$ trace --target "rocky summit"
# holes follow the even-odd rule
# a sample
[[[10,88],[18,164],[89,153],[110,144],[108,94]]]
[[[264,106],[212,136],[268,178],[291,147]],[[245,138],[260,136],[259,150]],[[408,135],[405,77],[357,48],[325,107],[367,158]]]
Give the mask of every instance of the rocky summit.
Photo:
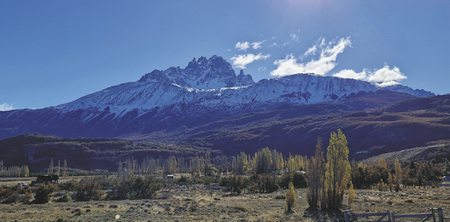
[[[339,104],[352,102],[352,108],[347,107],[347,111],[359,111],[368,108],[378,108],[406,98],[431,96],[435,94],[421,90],[414,90],[405,86],[388,87],[382,89],[402,93],[391,94],[391,103],[378,103],[380,96],[385,94],[376,93],[381,89],[368,82],[350,79],[323,76],[312,74],[298,74],[272,79],[264,79],[255,83],[250,75],[241,71],[237,76],[230,64],[220,56],[214,55],[208,59],[204,57],[191,60],[185,68],[171,67],[165,70],[155,70],[141,77],[138,81],[125,83],[107,88],[103,90],[90,94],[68,103],[37,110],[16,110],[0,112],[0,139],[26,133],[37,133],[68,137],[132,137],[140,134],[142,138],[152,133],[186,129],[209,123],[223,119],[250,113],[269,111],[286,105]],[[360,99],[361,93],[370,93],[371,99]]]

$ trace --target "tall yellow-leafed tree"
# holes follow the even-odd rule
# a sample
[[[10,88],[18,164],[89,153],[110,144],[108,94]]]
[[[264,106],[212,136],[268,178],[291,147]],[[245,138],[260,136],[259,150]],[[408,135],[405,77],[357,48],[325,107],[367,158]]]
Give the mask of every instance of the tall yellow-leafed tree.
[[[394,167],[395,173],[394,177],[395,189],[396,192],[399,192],[400,188],[400,186],[402,179],[402,170],[401,165],[398,158],[396,158],[394,162]]]
[[[330,137],[329,144],[327,151],[327,158],[325,178],[326,203],[321,203],[323,209],[338,210],[342,206],[343,198],[346,189],[350,181],[351,177],[351,168],[350,163],[348,159],[349,151],[347,144],[346,136],[342,132],[340,129],[337,133],[333,132]]]
[[[296,199],[296,194],[293,183],[291,182],[289,182],[288,187],[288,191],[286,193],[286,198],[285,196],[286,202],[286,211],[289,212],[293,212],[292,209],[294,207]]]
[[[322,200],[324,180],[325,168],[325,160],[323,156],[322,145],[321,140],[319,137],[316,146],[315,155],[311,159],[306,169],[307,173],[307,182],[308,186],[307,193],[307,201],[311,209],[317,209],[320,205],[320,201]]]

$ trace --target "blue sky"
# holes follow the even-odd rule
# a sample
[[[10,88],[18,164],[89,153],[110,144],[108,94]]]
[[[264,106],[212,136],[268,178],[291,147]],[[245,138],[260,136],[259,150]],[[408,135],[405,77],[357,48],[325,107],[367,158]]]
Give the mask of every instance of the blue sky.
[[[450,0],[419,1],[413,0],[395,1],[387,0],[367,1],[345,0],[238,0],[216,1],[207,0],[159,1],[117,1],[113,0],[83,1],[0,1],[0,110],[31,108],[40,108],[62,104],[113,85],[137,80],[143,75],[155,69],[165,69],[171,66],[185,67],[193,57],[220,55],[234,65],[236,72],[243,68],[245,73],[252,75],[255,81],[291,74],[295,72],[313,72],[323,75],[362,79],[381,85],[401,84],[442,94],[449,93],[450,73]]]

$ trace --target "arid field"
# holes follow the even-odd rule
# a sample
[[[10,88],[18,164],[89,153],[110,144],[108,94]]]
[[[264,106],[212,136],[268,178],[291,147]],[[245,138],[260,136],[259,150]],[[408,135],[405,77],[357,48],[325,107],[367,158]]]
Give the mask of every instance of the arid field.
[[[338,217],[342,220],[342,213],[328,214],[323,213],[313,214],[307,210],[308,206],[306,200],[305,189],[296,189],[297,200],[294,209],[295,213],[285,214],[285,189],[269,194],[250,194],[246,192],[240,195],[233,195],[216,184],[211,185],[199,185],[183,186],[177,185],[159,190],[155,199],[147,200],[99,201],[61,203],[55,202],[47,204],[0,204],[0,215],[1,221],[331,221],[334,217]],[[443,207],[445,216],[450,216],[450,187],[441,187],[439,188],[408,188],[397,193],[395,192],[371,190],[357,190],[357,196],[352,206],[352,210],[357,213],[374,212],[384,212],[389,210],[398,214],[409,213],[428,213],[430,207]],[[1,185],[16,183],[10,179],[2,179]],[[62,195],[57,192],[54,198]]]

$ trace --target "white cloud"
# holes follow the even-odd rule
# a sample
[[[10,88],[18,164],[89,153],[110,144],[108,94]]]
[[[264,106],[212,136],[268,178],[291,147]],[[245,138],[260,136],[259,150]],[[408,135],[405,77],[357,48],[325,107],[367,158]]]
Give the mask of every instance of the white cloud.
[[[392,69],[386,64],[383,68],[376,70],[373,74],[369,75],[368,79],[366,79],[370,82],[372,82],[382,86],[395,85],[400,83],[397,82],[407,78],[406,76],[401,73],[399,68],[394,66]]]
[[[391,69],[386,63],[384,67],[373,71],[369,71],[366,69],[359,73],[357,73],[353,70],[345,69],[333,75],[333,76],[337,77],[354,79],[367,81],[375,84],[378,86],[383,87],[395,85],[400,84],[399,81],[407,78],[400,70],[399,68],[395,66]]]
[[[311,47],[304,53],[303,57],[304,56],[305,57],[312,54],[313,55],[315,54],[317,50],[317,46],[315,45]]]
[[[261,44],[265,42],[265,39],[264,41],[258,42],[252,42],[251,44],[253,49],[256,49],[254,50],[261,48]]]
[[[299,41],[299,34],[297,33],[291,33],[290,36],[292,41]]]
[[[256,50],[261,48],[262,43],[263,43],[267,40],[262,40],[264,41],[256,42],[250,42],[252,43],[245,41],[247,42],[237,42],[235,46],[235,48],[241,51],[245,51],[251,47],[252,48]]]
[[[354,70],[344,69],[333,75],[333,76],[343,78],[353,79],[360,80],[366,80],[367,76],[367,71],[364,69],[362,72],[356,73]]]
[[[320,49],[321,50],[320,57],[316,60],[312,60],[306,63],[297,63],[297,59],[291,54],[286,56],[285,59],[277,60],[273,63],[278,66],[276,69],[271,72],[272,75],[277,76],[283,76],[295,74],[300,73],[312,73],[320,75],[325,75],[330,71],[337,65],[336,60],[338,55],[342,53],[346,47],[351,46],[351,42],[350,37],[345,38],[341,38],[337,43],[333,41],[328,43],[328,44],[325,48],[325,41],[323,38],[320,44],[316,44],[316,49],[314,49],[314,46],[306,51],[304,55],[309,55],[316,51]]]
[[[231,58],[231,59],[233,62],[233,66],[243,69],[245,69],[247,65],[255,61],[260,60],[264,60],[270,57],[270,54],[264,55],[261,53],[257,54],[257,55],[249,53],[248,54],[236,55]]]
[[[236,42],[235,48],[239,50],[246,51],[250,46],[249,42],[238,42],[237,44]]]
[[[0,104],[0,111],[7,111],[15,109],[16,108],[12,107],[14,106],[6,103],[2,103],[4,104]]]

